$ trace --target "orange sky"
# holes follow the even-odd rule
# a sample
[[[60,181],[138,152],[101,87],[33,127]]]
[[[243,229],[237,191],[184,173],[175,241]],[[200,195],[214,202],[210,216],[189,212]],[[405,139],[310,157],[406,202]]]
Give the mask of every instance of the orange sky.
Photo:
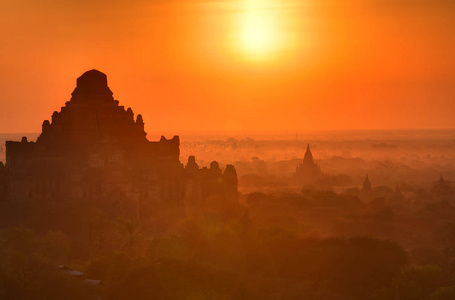
[[[279,130],[295,131],[345,129],[455,128],[455,2],[451,0],[228,0],[219,1],[199,0],[102,0],[56,1],[0,0],[0,132],[38,132],[42,123],[69,100],[78,76],[87,70],[95,68],[107,74],[110,88],[121,104],[143,115],[147,131],[154,133],[178,134],[189,131],[249,132]]]

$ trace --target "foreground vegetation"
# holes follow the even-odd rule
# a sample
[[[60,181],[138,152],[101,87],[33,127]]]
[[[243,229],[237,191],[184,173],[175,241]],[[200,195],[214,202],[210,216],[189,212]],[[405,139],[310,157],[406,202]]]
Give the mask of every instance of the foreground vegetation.
[[[65,202],[50,206],[35,206],[32,201],[2,205],[2,229],[0,233],[0,299],[133,299],[319,299],[323,300],[390,299],[427,299],[432,300],[455,299],[455,225],[447,220],[433,226],[439,229],[434,232],[438,244],[406,249],[389,238],[350,234],[334,230],[332,235],[321,235],[322,229],[308,217],[305,229],[295,218],[312,209],[311,203],[340,206],[338,211],[354,220],[362,220],[357,226],[377,227],[393,220],[394,214],[381,212],[369,214],[361,210],[362,204],[344,195],[308,192],[291,196],[270,196],[254,194],[247,198],[245,206],[216,197],[199,204],[189,201],[184,205],[162,208],[148,219],[143,219],[105,209],[101,205]],[[59,264],[83,272],[84,276],[74,276],[61,271]],[[331,216],[336,227],[338,217]],[[353,217],[354,212],[364,217]]]

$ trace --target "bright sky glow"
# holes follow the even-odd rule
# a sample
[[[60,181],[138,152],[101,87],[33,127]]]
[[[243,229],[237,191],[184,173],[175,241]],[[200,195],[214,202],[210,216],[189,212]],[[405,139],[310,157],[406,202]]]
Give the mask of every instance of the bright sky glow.
[[[273,54],[283,49],[286,45],[286,38],[283,26],[284,22],[282,12],[278,6],[274,4],[275,0],[245,0],[245,9],[242,15],[239,30],[239,47],[251,58],[255,58],[259,59],[268,58]]]
[[[0,132],[40,132],[42,122],[70,98],[77,77],[86,71],[95,68],[107,74],[109,85],[120,103],[143,115],[148,132],[168,135],[178,134],[185,130],[205,131],[209,128],[230,134],[230,130],[287,130],[294,132],[302,130],[422,128],[455,128],[455,83],[455,1],[441,0],[398,0],[390,1],[368,0],[183,0],[154,1],[132,0],[29,1],[25,0],[6,1],[1,1],[0,13]]]

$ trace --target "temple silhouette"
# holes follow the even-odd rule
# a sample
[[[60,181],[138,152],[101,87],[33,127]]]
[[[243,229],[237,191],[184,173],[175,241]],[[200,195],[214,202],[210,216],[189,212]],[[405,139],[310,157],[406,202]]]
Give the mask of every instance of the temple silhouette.
[[[109,204],[133,207],[139,215],[149,203],[180,204],[185,197],[196,197],[200,199],[215,194],[231,200],[237,200],[237,175],[233,165],[228,165],[223,173],[217,162],[213,162],[210,168],[199,168],[194,157],[190,157],[186,169],[179,159],[179,135],[169,139],[163,137],[158,141],[149,141],[144,130],[144,121],[140,113],[135,117],[132,109],[119,105],[108,85],[106,75],[98,70],[89,70],[79,77],[71,98],[59,112],[53,112],[51,121],[45,120],[42,125],[42,131],[36,142],[30,141],[25,137],[20,141],[6,141],[6,164],[0,166],[0,190],[4,198],[12,200],[24,198],[31,198],[37,201],[58,202],[64,199],[86,199],[90,201],[99,201]]]
[[[369,179],[369,178],[368,174],[366,174],[362,187],[361,191],[364,193],[372,193],[373,191],[371,183]]]
[[[310,145],[308,143],[304,158],[304,160],[297,165],[295,173],[293,175],[294,183],[298,185],[302,185],[313,184],[321,177],[322,173],[319,165],[315,162],[312,154],[310,149]]]
[[[454,192],[452,188],[450,183],[444,179],[443,175],[441,174],[439,179],[437,182],[433,183],[433,185],[430,192],[432,200],[433,199],[439,201],[447,201],[451,202],[455,197],[454,196]]]

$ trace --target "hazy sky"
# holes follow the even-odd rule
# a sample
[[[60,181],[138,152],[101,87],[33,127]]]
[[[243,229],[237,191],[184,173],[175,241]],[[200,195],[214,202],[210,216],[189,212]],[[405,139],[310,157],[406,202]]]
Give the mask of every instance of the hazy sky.
[[[110,87],[119,103],[143,115],[147,132],[179,133],[187,130],[231,132],[241,130],[250,132],[276,130],[299,131],[333,129],[449,128],[455,128],[455,0],[230,0],[218,1],[196,0],[128,0],[90,0],[68,1],[46,0],[0,0],[0,132],[38,132],[42,123],[69,100],[78,76],[90,69],[97,69],[107,74]]]

